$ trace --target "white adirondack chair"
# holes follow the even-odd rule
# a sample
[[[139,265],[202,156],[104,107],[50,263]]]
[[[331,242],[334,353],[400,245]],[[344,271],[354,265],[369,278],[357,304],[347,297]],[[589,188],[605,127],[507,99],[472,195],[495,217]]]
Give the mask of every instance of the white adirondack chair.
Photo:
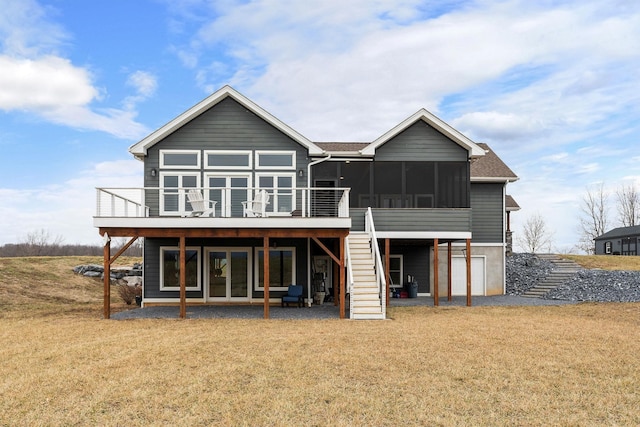
[[[266,217],[266,208],[269,203],[269,194],[264,190],[260,190],[254,197],[253,201],[246,201],[242,202],[243,208],[243,217]]]
[[[215,217],[215,208],[217,201],[205,200],[202,194],[199,190],[192,189],[188,191],[187,196],[189,203],[191,204],[192,210],[189,215],[191,217],[197,217],[206,216]]]

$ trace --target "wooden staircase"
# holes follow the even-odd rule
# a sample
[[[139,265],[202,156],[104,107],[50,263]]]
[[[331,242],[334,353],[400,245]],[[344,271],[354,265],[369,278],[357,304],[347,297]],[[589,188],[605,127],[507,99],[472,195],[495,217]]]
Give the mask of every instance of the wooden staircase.
[[[350,319],[385,319],[386,315],[380,296],[380,290],[376,278],[374,253],[372,252],[371,240],[367,233],[349,233],[348,241],[351,271],[353,280],[353,284],[350,290]]]
[[[549,275],[533,287],[529,289],[522,294],[523,297],[536,298],[541,298],[553,289],[554,289],[573,277],[578,271],[582,270],[582,267],[578,264],[570,260],[560,258],[559,256],[552,254],[541,254],[537,257],[550,261],[554,266],[554,268]]]

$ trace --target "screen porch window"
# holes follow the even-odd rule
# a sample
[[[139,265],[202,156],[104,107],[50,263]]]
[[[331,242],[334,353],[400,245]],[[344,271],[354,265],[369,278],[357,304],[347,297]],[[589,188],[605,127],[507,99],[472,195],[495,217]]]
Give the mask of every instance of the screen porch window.
[[[180,252],[178,247],[160,247],[160,291],[179,291],[180,287],[179,276],[180,278]],[[201,289],[200,278],[200,252],[198,248],[188,247],[186,250],[186,291],[196,291]]]
[[[296,284],[295,277],[295,257],[296,253],[295,248],[291,247],[269,249],[269,268],[270,290],[281,291],[286,291],[291,284]],[[264,249],[256,249],[257,254],[256,259],[256,264],[255,268],[258,273],[256,280],[256,290],[264,290]]]

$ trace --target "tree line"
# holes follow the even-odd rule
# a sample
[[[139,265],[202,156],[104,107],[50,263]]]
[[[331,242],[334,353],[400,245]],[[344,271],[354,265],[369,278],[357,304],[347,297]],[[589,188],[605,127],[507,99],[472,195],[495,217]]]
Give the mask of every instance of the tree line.
[[[0,257],[22,257],[45,256],[103,256],[103,246],[97,245],[65,244],[64,239],[60,236],[52,236],[49,231],[43,229],[29,233],[18,243],[11,243],[0,246]],[[125,251],[123,255],[128,256],[134,256],[138,257],[142,256],[142,241],[139,239]],[[128,238],[118,238],[112,240],[111,245],[112,252],[118,251],[121,248],[128,242]]]
[[[627,185],[623,184],[614,190],[607,190],[603,183],[588,188],[580,201],[580,211],[577,230],[579,239],[574,249],[589,254],[593,254],[595,250],[594,239],[615,227],[628,227],[640,225],[640,194],[637,187],[632,183]],[[516,241],[525,252],[535,253],[546,250],[550,252],[553,244],[553,232],[547,225],[543,217],[536,213],[531,216],[525,221],[521,234],[516,237]],[[611,218],[614,213],[617,214],[615,218]]]

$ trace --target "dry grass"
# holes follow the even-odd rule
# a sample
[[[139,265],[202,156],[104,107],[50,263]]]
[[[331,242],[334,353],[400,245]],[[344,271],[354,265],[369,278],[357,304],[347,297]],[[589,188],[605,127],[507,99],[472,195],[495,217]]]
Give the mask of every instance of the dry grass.
[[[640,256],[626,256],[604,255],[562,255],[562,257],[573,260],[585,268],[592,269],[617,270],[640,271]]]
[[[29,311],[29,304],[0,321],[0,425],[252,425],[368,425],[639,425],[640,391],[640,304],[587,304],[553,307],[392,308],[389,321],[349,321],[239,320],[235,319],[102,321],[98,302],[94,311],[61,309],[57,315],[50,309]],[[0,259],[0,275],[6,265]]]

